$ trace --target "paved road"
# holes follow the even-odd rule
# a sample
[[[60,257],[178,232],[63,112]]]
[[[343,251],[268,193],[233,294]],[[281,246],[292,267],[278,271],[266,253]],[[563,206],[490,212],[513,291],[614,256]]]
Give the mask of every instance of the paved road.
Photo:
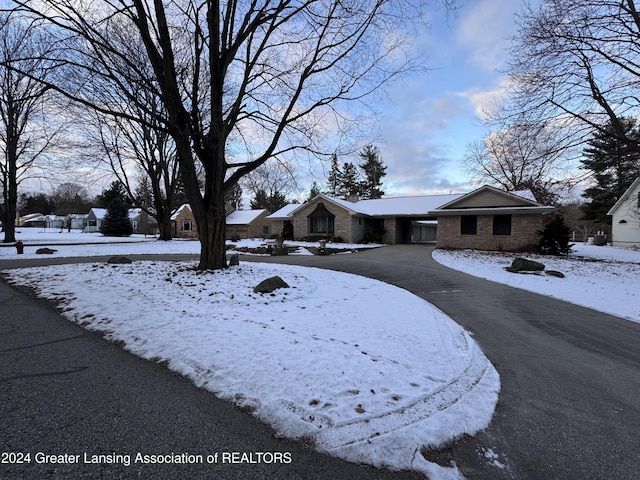
[[[490,428],[471,439],[463,439],[444,451],[433,455],[432,460],[454,460],[468,479],[637,479],[640,468],[640,325],[632,322],[527,292],[481,280],[443,267],[430,259],[431,248],[417,245],[402,245],[345,256],[266,258],[261,256],[260,261],[277,261],[335,269],[364,275],[400,286],[433,303],[470,331],[500,373],[502,384],[501,398]],[[149,386],[140,387],[138,394],[145,398],[157,397],[157,393],[146,394],[158,381]],[[337,478],[328,469],[315,478]],[[299,466],[302,477],[311,478],[301,460]],[[130,358],[121,362],[126,365],[143,362]],[[222,433],[216,432],[211,435],[212,442]],[[341,478],[361,478],[348,473]],[[147,362],[161,376],[162,370]],[[183,384],[180,389],[191,389],[187,382]],[[255,425],[257,433],[267,428]],[[110,439],[101,445],[114,445]],[[101,419],[93,428],[100,429]],[[93,379],[97,371],[87,375]],[[114,349],[109,344],[102,349]],[[246,441],[242,435],[236,441]]]

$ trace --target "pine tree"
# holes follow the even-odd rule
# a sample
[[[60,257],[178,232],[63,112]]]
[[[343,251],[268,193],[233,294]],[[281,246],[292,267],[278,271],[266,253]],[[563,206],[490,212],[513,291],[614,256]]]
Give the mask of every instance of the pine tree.
[[[570,241],[571,231],[561,215],[556,215],[550,222],[546,224],[543,230],[538,232],[540,239],[540,244],[539,244],[541,252],[550,255],[567,255],[571,249],[569,242]]]
[[[242,189],[239,184],[236,183],[225,195],[225,202],[231,207],[235,210],[241,210],[243,205],[242,202],[242,196],[243,194]]]
[[[360,195],[362,190],[362,183],[359,172],[353,163],[349,162],[344,162],[342,169],[342,180],[338,187],[338,195],[342,198],[347,198],[354,195]]]
[[[287,205],[286,196],[277,191],[267,193],[263,188],[256,191],[254,199],[250,203],[252,209],[266,209],[272,213]]]
[[[309,195],[307,201],[311,200],[321,193],[321,191],[316,181],[314,181],[310,189]]]
[[[117,197],[124,201],[129,207],[129,202],[125,201],[127,195],[125,187],[119,180],[115,180],[100,194],[95,198],[95,202],[98,207],[104,208],[108,208],[108,206],[113,199]]]
[[[328,195],[337,196],[342,182],[343,176],[341,171],[339,167],[337,155],[333,154],[331,162],[331,168],[327,178],[328,187],[327,191]]]
[[[608,125],[604,132],[598,132],[588,142],[588,146],[584,151],[585,158],[581,160],[583,168],[590,170],[593,174],[595,185],[585,190],[583,196],[590,200],[583,207],[584,219],[597,222],[610,224],[611,220],[607,213],[615,203],[640,174],[640,152],[627,142],[622,140],[616,135],[612,126]],[[628,138],[640,139],[640,131],[634,118],[627,118],[622,120]]]
[[[133,227],[129,217],[128,207],[120,197],[114,197],[107,207],[107,211],[100,227],[100,233],[106,236],[117,236],[115,237],[130,236],[133,232]]]
[[[379,199],[385,194],[381,189],[382,183],[382,179],[386,174],[386,166],[384,166],[378,148],[372,145],[366,145],[359,154],[360,158],[364,161],[358,166],[363,170],[365,179],[362,183],[362,193],[363,198],[372,199]]]

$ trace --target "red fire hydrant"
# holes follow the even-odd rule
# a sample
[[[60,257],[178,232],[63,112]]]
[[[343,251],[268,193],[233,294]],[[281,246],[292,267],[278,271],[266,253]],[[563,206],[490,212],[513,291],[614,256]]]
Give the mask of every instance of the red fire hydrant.
[[[17,250],[17,254],[23,254],[24,252],[24,245],[22,241],[17,241],[15,245],[15,246]]]

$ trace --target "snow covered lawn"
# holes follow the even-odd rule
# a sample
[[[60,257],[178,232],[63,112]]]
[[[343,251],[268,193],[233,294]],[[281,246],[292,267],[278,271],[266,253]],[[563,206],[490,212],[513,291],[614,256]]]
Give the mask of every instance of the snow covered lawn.
[[[33,287],[41,296],[59,301],[65,317],[122,343],[135,354],[167,365],[171,369],[191,378],[196,384],[251,411],[256,416],[273,427],[280,435],[306,440],[318,449],[348,460],[397,469],[413,469],[437,478],[459,478],[458,469],[441,467],[424,459],[420,449],[437,447],[466,433],[472,434],[489,425],[498,397],[500,385],[497,372],[465,331],[435,307],[404,290],[363,277],[319,269],[249,262],[218,272],[197,272],[192,264],[155,261],[118,265],[99,263],[18,269],[5,272],[11,281]],[[291,287],[276,290],[273,294],[255,294],[252,288],[261,281],[277,274]]]
[[[640,251],[602,246],[576,244],[571,255],[567,258],[535,255],[476,251],[468,250],[459,251],[437,250],[433,251],[433,258],[443,265],[475,276],[557,298],[600,311],[623,317],[636,322],[640,322],[640,301],[637,296],[640,291]],[[564,273],[565,279],[545,275],[517,274],[505,271],[504,267],[510,266],[516,255],[541,262],[546,265],[546,270],[555,270]]]

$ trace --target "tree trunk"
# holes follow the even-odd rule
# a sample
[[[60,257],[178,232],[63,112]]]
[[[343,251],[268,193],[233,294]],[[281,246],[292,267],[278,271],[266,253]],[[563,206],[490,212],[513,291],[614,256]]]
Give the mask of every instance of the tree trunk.
[[[159,231],[159,240],[168,241],[172,239],[171,217],[171,213],[169,208],[165,208],[161,204],[159,208],[157,203],[156,206],[156,214],[155,218],[157,222]]]
[[[197,269],[206,270],[222,269],[227,268],[225,236],[226,219],[225,214],[224,195],[220,193],[219,198],[214,198],[203,214],[195,217],[196,221],[201,245],[200,262]]]
[[[4,186],[6,190],[5,193],[5,203],[3,206],[3,216],[2,220],[4,233],[3,243],[12,243],[16,241],[15,232],[15,226],[17,206],[17,167],[15,158],[18,154],[15,154],[16,148],[12,146],[14,142],[9,142],[8,148],[9,152],[8,159],[8,176],[7,181]]]
[[[15,232],[16,231],[15,224],[15,207],[13,210],[13,217],[10,212],[11,208],[7,208],[8,212],[5,219],[3,218],[2,224],[4,235],[3,243],[12,243],[16,241]]]

